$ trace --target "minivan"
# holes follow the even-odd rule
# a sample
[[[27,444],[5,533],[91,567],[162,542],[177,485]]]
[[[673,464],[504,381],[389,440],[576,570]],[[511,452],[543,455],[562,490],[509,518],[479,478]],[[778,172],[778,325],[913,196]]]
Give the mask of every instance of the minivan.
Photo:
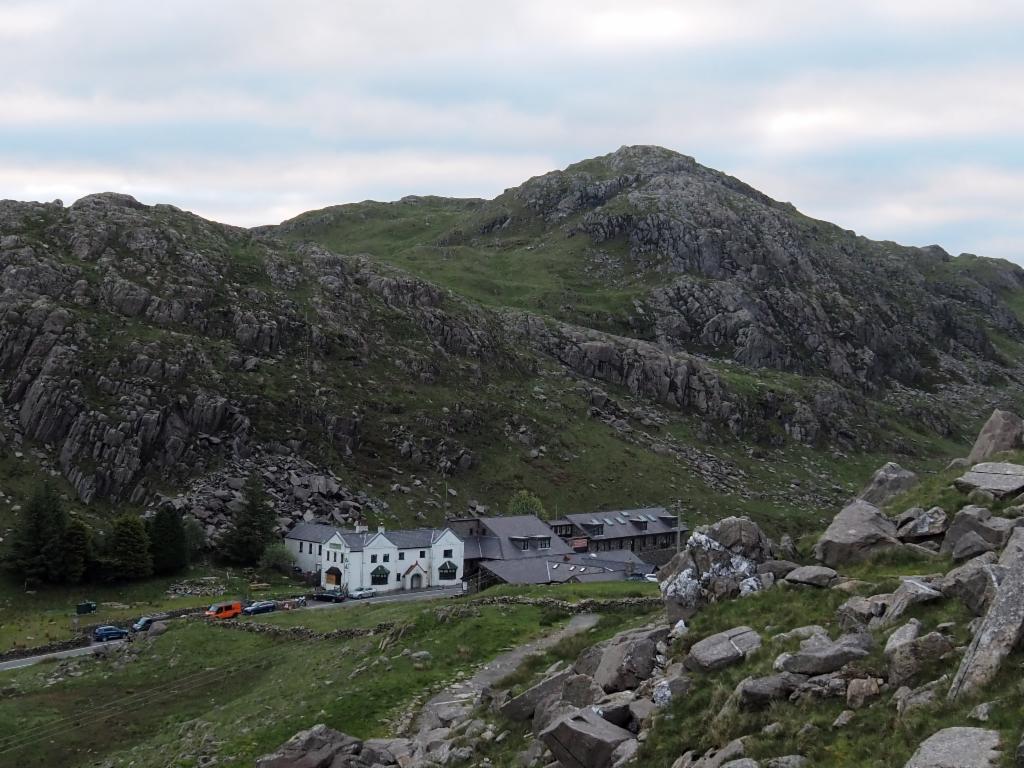
[[[242,613],[243,607],[241,601],[226,601],[213,604],[205,613],[206,618],[221,619],[228,619],[236,617]]]

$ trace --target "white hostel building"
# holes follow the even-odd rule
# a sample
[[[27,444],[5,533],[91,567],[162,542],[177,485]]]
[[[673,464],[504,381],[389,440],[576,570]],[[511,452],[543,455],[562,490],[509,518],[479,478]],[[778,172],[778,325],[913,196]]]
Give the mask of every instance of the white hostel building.
[[[378,592],[458,585],[463,577],[464,542],[449,529],[422,529],[387,531],[381,528],[376,532],[350,532],[324,525],[298,524],[285,538],[286,547],[295,555],[297,565],[303,572],[317,574],[320,585],[327,589],[345,588],[349,591],[363,587],[372,587]]]

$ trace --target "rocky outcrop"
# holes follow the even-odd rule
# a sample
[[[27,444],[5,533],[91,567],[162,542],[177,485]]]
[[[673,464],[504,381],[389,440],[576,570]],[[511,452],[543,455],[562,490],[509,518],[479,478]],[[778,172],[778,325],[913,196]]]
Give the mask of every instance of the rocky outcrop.
[[[1007,411],[995,409],[979,433],[968,457],[968,461],[973,464],[983,462],[998,453],[1024,447],[1024,421],[1017,415]]]
[[[365,742],[330,728],[323,724],[318,724],[308,730],[299,732],[274,753],[259,758],[256,762],[256,768],[375,768],[398,765],[395,755],[381,742]]]
[[[954,482],[957,487],[967,493],[976,490],[987,492],[993,497],[999,499],[1016,495],[1024,491],[1024,466],[1005,462],[986,462],[973,465],[970,470]]]
[[[969,727],[954,727],[944,729],[934,734],[924,741],[903,768],[994,768],[1001,763],[1001,738],[998,731]]]
[[[635,739],[632,733],[609,722],[590,709],[584,709],[559,719],[540,734],[541,740],[547,745],[561,765],[567,768],[610,768],[618,762],[616,758],[629,754],[621,746]]]

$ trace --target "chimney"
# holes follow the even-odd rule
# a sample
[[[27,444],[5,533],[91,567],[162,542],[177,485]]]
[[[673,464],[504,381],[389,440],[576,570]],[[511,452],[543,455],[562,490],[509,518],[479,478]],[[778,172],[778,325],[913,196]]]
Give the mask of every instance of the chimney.
[[[381,525],[379,525],[377,531],[379,533],[384,533],[385,531],[385,526]]]
[[[355,533],[364,533],[368,532],[368,528],[365,524],[361,523],[357,523],[355,526]]]

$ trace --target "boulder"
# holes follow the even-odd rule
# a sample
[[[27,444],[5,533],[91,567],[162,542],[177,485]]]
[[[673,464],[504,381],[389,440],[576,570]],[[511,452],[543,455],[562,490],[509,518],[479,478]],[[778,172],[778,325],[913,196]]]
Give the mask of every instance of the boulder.
[[[983,615],[1005,574],[1005,567],[997,565],[995,552],[987,552],[949,571],[936,585],[945,596],[960,599],[972,613],[979,616]],[[1006,551],[1010,549],[1009,544]]]
[[[765,708],[773,702],[788,699],[791,693],[807,680],[807,676],[790,673],[781,673],[758,678],[747,678],[740,682],[735,690],[736,701],[741,709],[752,710]]]
[[[955,561],[962,561],[975,557],[984,553],[994,551],[997,545],[983,539],[977,532],[969,531],[958,538],[950,553]]]
[[[1024,445],[1024,420],[1011,412],[995,409],[979,433],[967,459],[971,464],[984,461],[997,453],[1016,449]]]
[[[588,675],[577,674],[565,679],[562,688],[561,698],[566,703],[578,707],[588,706],[596,703],[604,697],[605,691]]]
[[[952,700],[975,693],[995,678],[1004,660],[1024,637],[1024,600],[1020,599],[1024,591],[1024,548],[1016,546],[1021,540],[1021,533],[1013,537],[1014,546],[1007,546],[1005,562],[1000,563],[1006,570],[1006,574],[996,590],[995,595],[963,658],[951,685],[948,696]]]
[[[622,743],[635,739],[631,732],[609,722],[590,709],[585,709],[560,718],[542,732],[540,738],[564,768],[610,768],[615,763],[613,756]]]
[[[889,655],[888,681],[892,685],[900,685],[908,681],[918,674],[927,664],[937,661],[954,649],[948,637],[938,632],[931,632],[902,644],[894,648]]]
[[[697,671],[709,671],[719,669],[739,662],[761,647],[761,636],[750,627],[740,626],[711,636],[694,644],[684,662],[687,668]]]
[[[866,678],[854,678],[847,683],[846,697],[848,706],[853,709],[858,709],[864,706],[868,700],[876,697],[880,694],[882,681],[878,678],[872,677]]]
[[[507,719],[515,721],[524,721],[530,719],[541,701],[552,694],[560,693],[565,683],[574,676],[572,670],[564,670],[547,678],[506,702],[500,709],[501,714]]]
[[[944,595],[942,592],[926,584],[918,578],[912,577],[904,577],[900,585],[892,595],[884,615],[874,622],[875,625],[885,625],[892,624],[903,616],[907,609],[916,604],[942,599]]]
[[[634,630],[621,633],[581,654],[574,667],[577,673],[591,676],[596,684],[608,693],[635,689],[640,683],[649,678],[654,671],[657,653],[657,644],[668,636],[668,627],[660,627],[655,629]]]
[[[963,508],[956,515],[947,532],[942,544],[941,551],[947,554],[952,554],[962,538],[972,533],[991,545],[990,549],[1001,549],[1007,542],[1014,529],[1019,525],[1018,521],[1000,517],[994,517],[986,507],[972,505]]]
[[[862,500],[856,500],[845,507],[838,513],[814,547],[814,558],[832,568],[848,563],[860,562],[882,551],[899,547],[900,543],[896,536],[896,525],[876,507]]]
[[[964,493],[969,493],[977,488],[991,493],[996,499],[1000,499],[1019,494],[1024,488],[1024,466],[1005,462],[986,462],[973,465],[969,471],[954,481],[954,485]]]
[[[1000,764],[1000,736],[998,731],[969,727],[951,727],[937,732],[924,741],[903,768],[994,768]]]
[[[808,565],[810,566],[803,566],[789,572],[785,577],[785,581],[790,583],[806,585],[818,587],[828,587],[835,581],[838,575],[834,569],[823,566]]]
[[[877,470],[868,484],[857,497],[868,503],[877,506],[883,506],[896,497],[918,484],[918,477],[914,472],[905,469],[895,462],[889,462]]]
[[[363,745],[360,740],[330,728],[323,724],[318,724],[307,730],[297,733],[275,752],[257,759],[255,768],[340,768],[359,765],[358,757]]]
[[[889,636],[884,647],[884,654],[888,659],[898,647],[906,643],[917,639],[920,633],[921,625],[919,620],[915,619],[911,619],[910,621],[893,631]]]
[[[659,572],[660,586],[664,596],[669,620],[688,619],[704,605],[758,591],[775,582],[771,572],[758,573],[758,565],[771,560],[773,556],[770,540],[755,523],[744,517],[728,517],[711,526],[694,531],[689,538],[683,551],[678,554]]]
[[[758,565],[755,571],[759,574],[765,574],[769,573],[778,581],[785,578],[791,572],[801,567],[796,563],[786,560],[776,560],[767,561]]]
[[[784,671],[810,676],[821,675],[836,671],[849,662],[869,655],[873,642],[870,634],[857,632],[841,636],[837,640],[815,645],[786,656],[779,664]]]
[[[919,508],[911,508],[897,518],[897,537],[904,541],[911,541],[915,542],[925,540],[942,535],[948,529],[948,517],[946,513],[941,507],[936,506],[926,510]]]
[[[807,758],[801,755],[788,755],[769,759],[762,763],[762,768],[810,768],[811,764]]]

